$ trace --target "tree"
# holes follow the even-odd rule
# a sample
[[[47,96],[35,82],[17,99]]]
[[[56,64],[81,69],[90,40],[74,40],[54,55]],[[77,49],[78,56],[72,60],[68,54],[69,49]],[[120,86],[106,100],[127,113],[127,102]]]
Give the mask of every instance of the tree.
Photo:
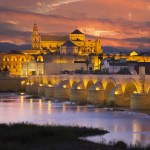
[[[87,59],[86,57],[85,62],[87,69],[88,72],[89,63],[90,65],[91,61],[88,57]]]
[[[111,59],[111,61],[113,65],[113,75],[114,73],[114,66],[116,59],[115,61],[115,56],[113,55]]]
[[[130,70],[128,69],[130,68],[125,67],[124,68],[120,68],[120,71],[119,69],[118,74],[131,74]]]
[[[100,59],[100,71],[101,73],[102,63],[103,57],[103,53],[100,53],[98,56],[99,61]]]

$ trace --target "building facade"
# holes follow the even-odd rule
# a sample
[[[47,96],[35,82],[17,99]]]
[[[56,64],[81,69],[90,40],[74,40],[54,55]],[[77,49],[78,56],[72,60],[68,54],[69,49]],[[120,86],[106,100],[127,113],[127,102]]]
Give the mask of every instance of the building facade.
[[[44,35],[40,35],[38,32],[38,28],[36,22],[33,27],[32,40],[32,49],[35,50],[47,50],[53,53],[54,52],[58,52],[66,54],[68,53],[66,52],[71,50],[69,49],[77,49],[72,51],[73,54],[83,55],[87,55],[93,53],[97,55],[101,53],[102,53],[101,43],[101,39],[99,38],[95,40],[86,40],[86,38],[84,34],[80,31],[77,29],[76,29],[68,36],[58,36]],[[71,46],[67,46],[67,44],[68,40],[71,44],[72,42]],[[73,45],[74,47],[74,48],[72,47]]]

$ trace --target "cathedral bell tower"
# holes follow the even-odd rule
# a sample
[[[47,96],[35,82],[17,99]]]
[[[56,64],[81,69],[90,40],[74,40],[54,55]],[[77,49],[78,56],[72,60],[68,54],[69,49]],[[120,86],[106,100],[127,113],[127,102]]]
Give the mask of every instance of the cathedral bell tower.
[[[101,37],[100,35],[96,41],[96,45],[95,43],[96,48],[95,46],[96,52],[96,54],[99,54],[103,52],[101,45],[102,45],[101,42]]]
[[[37,24],[35,23],[34,23],[32,37],[32,49],[35,50],[39,50],[40,48],[40,38],[38,32]]]

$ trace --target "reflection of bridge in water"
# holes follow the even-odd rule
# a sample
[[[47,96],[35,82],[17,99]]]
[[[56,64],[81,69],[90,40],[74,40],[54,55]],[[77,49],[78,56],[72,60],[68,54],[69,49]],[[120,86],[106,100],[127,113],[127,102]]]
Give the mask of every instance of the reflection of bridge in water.
[[[109,103],[113,103],[118,106],[129,106],[134,109],[150,109],[150,76],[146,75],[145,74],[145,70],[142,66],[140,69],[140,74],[138,75],[47,75],[33,76],[29,77],[29,83],[28,81],[26,90],[27,94],[42,96],[44,96],[47,98],[53,98],[61,100],[68,100],[75,101],[80,103],[84,103],[86,102],[94,104],[102,104],[106,102]]]

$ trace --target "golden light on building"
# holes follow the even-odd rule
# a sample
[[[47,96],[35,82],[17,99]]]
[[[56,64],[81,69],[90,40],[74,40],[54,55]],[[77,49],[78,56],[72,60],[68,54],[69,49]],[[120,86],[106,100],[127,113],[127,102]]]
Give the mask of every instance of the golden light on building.
[[[132,93],[137,94],[138,94],[138,91],[135,91]]]
[[[82,88],[79,86],[76,88],[79,90]]]
[[[119,95],[120,94],[119,91],[115,91],[115,95]]]
[[[67,86],[65,85],[63,85],[63,88],[67,88]]]
[[[52,85],[50,84],[48,84],[48,87],[52,87]]]
[[[24,85],[25,83],[25,81],[23,81],[22,80],[21,85]]]
[[[40,87],[44,86],[42,85],[44,84],[39,84]]]
[[[96,91],[100,91],[100,88],[98,87],[96,87]]]

